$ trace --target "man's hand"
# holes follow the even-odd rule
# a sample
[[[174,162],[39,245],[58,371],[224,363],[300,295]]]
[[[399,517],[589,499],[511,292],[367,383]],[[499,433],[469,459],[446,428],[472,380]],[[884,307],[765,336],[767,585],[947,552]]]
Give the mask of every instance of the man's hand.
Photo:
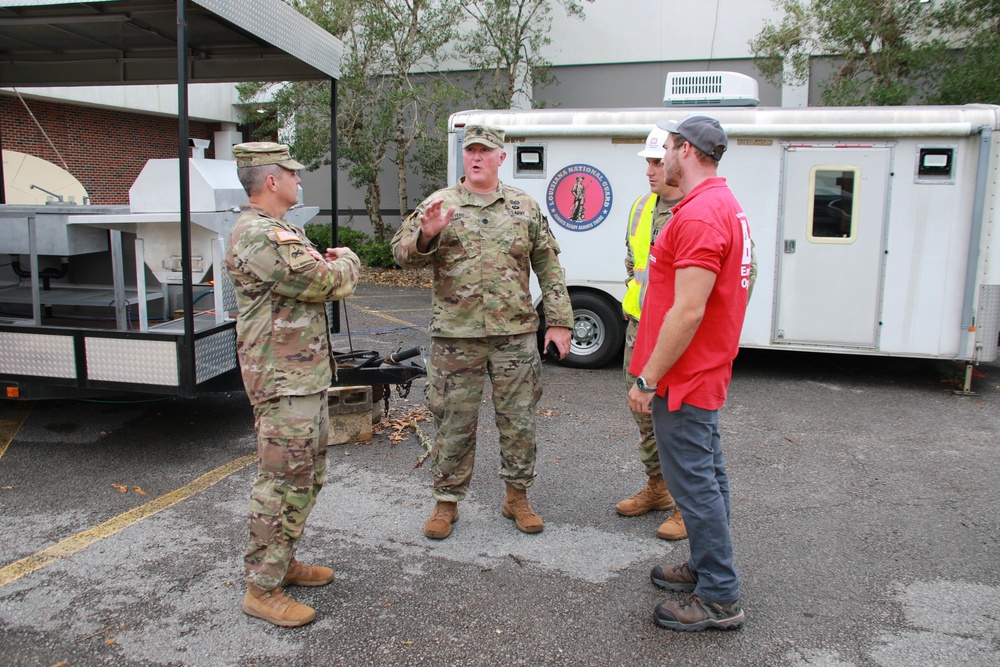
[[[325,252],[325,257],[326,261],[332,262],[337,260],[343,255],[345,251],[349,251],[349,248],[343,247],[339,247],[335,248],[327,248]]]
[[[325,256],[320,254],[316,249],[307,246],[306,249],[309,254],[319,261],[324,262],[333,262],[340,258],[345,251],[349,251],[347,247],[329,248],[325,249]]]
[[[652,399],[655,394],[641,391],[634,384],[630,389],[628,395],[629,405],[631,410],[636,413],[640,413],[651,414],[651,403]]]
[[[421,228],[421,233],[418,242],[418,250],[425,252],[434,238],[449,224],[456,210],[454,206],[450,207],[446,212],[442,210],[443,198],[438,198],[428,204],[419,217]]]
[[[559,352],[559,360],[564,359],[570,351],[571,339],[570,329],[565,327],[548,327],[544,338],[543,349],[547,349],[550,342],[554,342]]]

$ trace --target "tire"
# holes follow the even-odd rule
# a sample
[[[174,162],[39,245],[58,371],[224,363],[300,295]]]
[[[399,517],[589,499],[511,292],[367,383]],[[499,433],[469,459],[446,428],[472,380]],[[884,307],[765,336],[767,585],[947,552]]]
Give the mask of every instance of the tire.
[[[570,354],[560,363],[569,367],[591,369],[603,367],[615,358],[623,348],[624,344],[625,325],[619,304],[611,299],[588,292],[578,292],[570,294],[574,317]]]

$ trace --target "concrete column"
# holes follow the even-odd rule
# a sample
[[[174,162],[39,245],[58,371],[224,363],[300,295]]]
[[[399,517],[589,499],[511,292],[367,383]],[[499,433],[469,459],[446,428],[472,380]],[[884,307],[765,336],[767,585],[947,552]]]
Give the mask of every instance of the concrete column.
[[[236,130],[236,123],[225,122],[221,124],[222,130],[214,133],[213,137],[215,148],[215,158],[223,160],[232,160],[232,146],[243,142],[242,134]]]

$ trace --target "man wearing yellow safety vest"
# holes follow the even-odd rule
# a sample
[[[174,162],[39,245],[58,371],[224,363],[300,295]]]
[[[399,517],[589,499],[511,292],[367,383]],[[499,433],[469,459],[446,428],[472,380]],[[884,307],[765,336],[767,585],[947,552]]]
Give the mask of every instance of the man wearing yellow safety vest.
[[[646,175],[650,186],[650,193],[639,197],[631,207],[626,234],[626,252],[625,267],[628,275],[626,295],[623,300],[623,315],[628,321],[626,333],[624,359],[624,377],[627,391],[633,387],[637,378],[628,371],[633,353],[647,280],[647,266],[650,247],[672,216],[672,209],[683,197],[679,188],[664,183],[664,166],[660,160],[665,154],[663,144],[671,135],[665,130],[655,126],[647,137],[644,149],[638,153],[647,163]],[[688,537],[683,519],[663,481],[659,457],[650,414],[633,412],[632,415],[640,430],[639,459],[645,465],[648,478],[647,486],[638,493],[618,503],[615,510],[623,516],[641,516],[652,510],[675,510],[659,527],[656,536],[666,540],[679,540]],[[753,287],[757,272],[756,257],[751,248],[751,273],[749,277],[748,299]]]
[[[628,370],[635,344],[643,297],[645,292],[649,249],[672,215],[671,209],[683,196],[678,188],[664,183],[664,169],[661,159],[665,153],[663,144],[670,136],[666,130],[655,127],[647,137],[644,149],[637,154],[647,160],[646,174],[651,190],[634,202],[630,213],[626,235],[627,252],[625,266],[628,275],[627,292],[623,300],[623,315],[628,321],[625,344],[624,363],[624,378],[627,392],[635,383],[636,379]],[[668,540],[686,539],[687,534],[683,519],[664,483],[650,414],[632,412],[640,433],[639,458],[646,468],[649,483],[640,492],[616,504],[616,511],[623,516],[640,516],[652,510],[675,510],[657,529],[657,537]]]

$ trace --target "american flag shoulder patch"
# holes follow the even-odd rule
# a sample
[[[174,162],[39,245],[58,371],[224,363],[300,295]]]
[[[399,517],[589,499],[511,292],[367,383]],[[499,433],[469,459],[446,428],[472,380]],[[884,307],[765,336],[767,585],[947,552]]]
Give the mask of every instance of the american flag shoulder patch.
[[[282,244],[289,243],[302,243],[301,238],[296,234],[292,232],[283,230],[276,230],[274,234],[277,242]]]

